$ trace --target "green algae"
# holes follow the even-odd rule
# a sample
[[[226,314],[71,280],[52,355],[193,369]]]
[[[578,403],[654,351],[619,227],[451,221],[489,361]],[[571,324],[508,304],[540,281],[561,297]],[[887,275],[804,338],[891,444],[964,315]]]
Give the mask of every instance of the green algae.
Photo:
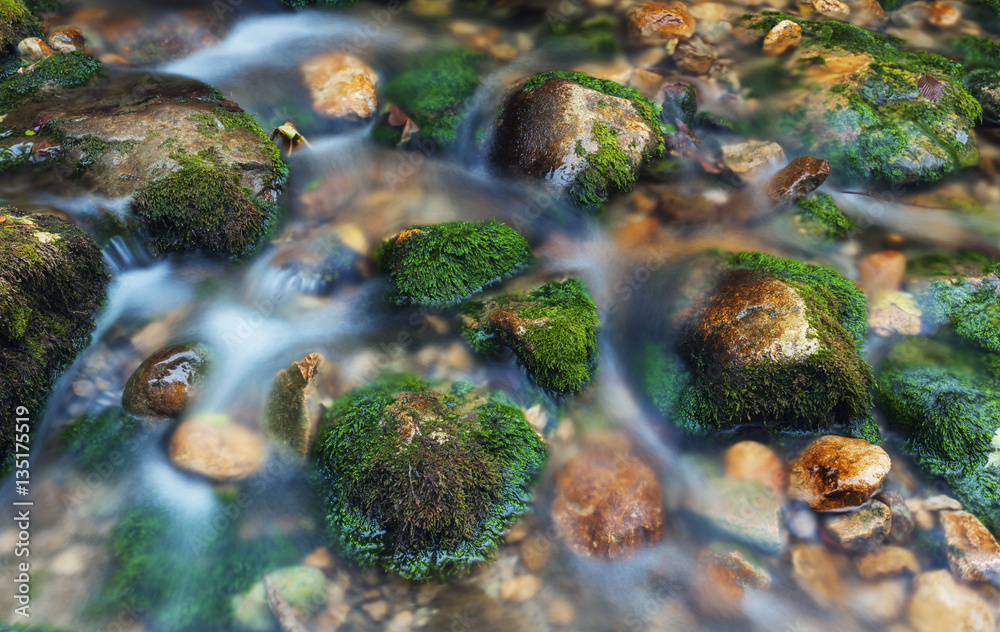
[[[79,53],[56,54],[37,63],[31,71],[13,75],[0,82],[0,112],[6,112],[29,100],[41,100],[40,92],[53,86],[68,88],[84,85],[101,69],[101,63],[91,56]]]

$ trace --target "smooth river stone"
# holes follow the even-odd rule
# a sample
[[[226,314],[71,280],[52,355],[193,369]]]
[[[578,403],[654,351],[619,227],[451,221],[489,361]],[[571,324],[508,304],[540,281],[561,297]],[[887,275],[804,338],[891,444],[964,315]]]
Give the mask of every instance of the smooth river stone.
[[[807,502],[815,511],[840,511],[853,509],[866,503],[879,489],[891,466],[891,460],[884,450],[861,439],[833,436],[824,436],[811,443],[800,455],[791,468],[789,479],[789,497]]]
[[[995,632],[995,618],[984,598],[971,588],[957,583],[948,570],[943,569],[919,574],[913,580],[912,595],[906,609],[907,620],[912,628],[917,632]]]
[[[170,459],[176,467],[205,476],[216,481],[232,481],[246,478],[258,470],[266,457],[266,443],[261,434],[235,424],[226,422],[223,415],[218,421],[213,417],[192,417],[179,425],[171,438],[169,448]]]
[[[874,500],[870,504],[856,511],[846,513],[826,514],[824,522],[825,529],[842,548],[849,551],[862,551],[874,548],[883,542],[890,532],[891,514],[889,507],[885,504]]]
[[[130,378],[123,392],[122,403],[124,413],[141,418],[176,418],[197,398],[199,391],[198,383],[203,379],[208,360],[206,349],[200,345],[178,344],[167,347],[156,352],[143,361]]]
[[[987,528],[973,515],[965,511],[942,511],[938,516],[945,535],[947,556],[952,573],[960,580],[972,582],[992,582],[1000,579],[1000,545]]]
[[[662,539],[664,532],[664,510],[661,487],[654,471],[639,459],[627,453],[601,446],[589,448],[573,457],[559,473],[556,482],[557,495],[552,504],[552,517],[570,548],[584,555],[614,559],[627,556],[637,549],[653,545]]]
[[[708,523],[716,530],[732,538],[772,555],[779,553],[788,539],[782,519],[779,497],[771,488],[758,481],[736,480],[719,477],[707,479],[704,486],[691,490],[683,504],[686,509]]]

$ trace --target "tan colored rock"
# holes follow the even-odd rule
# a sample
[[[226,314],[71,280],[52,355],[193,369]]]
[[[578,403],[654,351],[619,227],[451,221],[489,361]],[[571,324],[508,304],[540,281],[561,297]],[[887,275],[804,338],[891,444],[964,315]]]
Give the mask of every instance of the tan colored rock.
[[[904,335],[918,335],[922,329],[922,311],[916,298],[910,293],[899,291],[878,291],[869,298],[869,308],[868,323],[869,329],[877,335],[887,337],[897,334]]]
[[[202,475],[217,481],[227,481],[244,479],[256,472],[262,464],[266,455],[266,445],[262,435],[246,428],[229,422],[225,416],[202,416],[192,418],[182,423],[175,429],[169,444],[169,453],[171,460],[176,467]]]
[[[689,40],[679,43],[674,51],[673,58],[679,70],[690,75],[707,75],[717,57],[714,48],[701,38],[697,36]]]
[[[378,78],[377,74],[369,65],[359,58],[342,51],[333,51],[312,57],[305,61],[300,69],[312,97],[313,109],[321,115],[332,118],[345,118],[356,117],[362,119],[367,119],[374,115],[377,109],[377,99],[375,88]]]
[[[696,22],[688,13],[684,4],[676,1],[670,2],[642,2],[631,7],[628,12],[629,33],[630,41],[637,45],[661,43],[671,39],[687,39],[695,32]]]
[[[871,296],[880,291],[896,291],[902,288],[906,270],[906,256],[902,253],[893,249],[864,255],[860,260],[858,267],[858,284],[863,292]]]
[[[738,480],[753,480],[761,482],[771,488],[779,497],[783,496],[787,483],[787,476],[784,465],[774,451],[765,445],[754,441],[741,441],[727,448],[723,455],[724,469],[726,476]]]
[[[846,556],[829,551],[825,546],[818,544],[796,544],[791,551],[793,576],[797,584],[821,606],[827,606],[839,604],[843,601],[844,587],[841,576],[848,563]]]
[[[891,513],[889,507],[883,503],[873,500],[870,504],[858,510],[845,513],[827,514],[824,518],[824,526],[828,534],[844,549],[850,551],[859,551],[873,548],[884,541],[890,530]]]
[[[947,3],[938,1],[932,3],[929,8],[929,14],[928,21],[931,25],[941,28],[953,26],[961,20],[962,17],[961,10]]]
[[[784,162],[784,152],[781,146],[772,141],[749,140],[741,143],[725,145],[721,147],[722,157],[724,165],[738,175],[745,181],[750,182],[757,179],[763,173],[774,163]]]
[[[891,460],[884,450],[861,439],[833,436],[824,436],[812,442],[799,456],[790,469],[788,497],[805,501],[816,511],[833,511],[848,510],[863,505],[876,493],[891,467]]]
[[[86,43],[83,32],[80,28],[73,26],[65,26],[57,29],[50,34],[48,38],[48,43],[52,50],[61,53],[84,52]]]
[[[1000,545],[990,531],[973,514],[963,511],[941,511],[939,515],[939,521],[944,531],[948,561],[953,574],[960,580],[971,582],[992,582],[1000,579]]]
[[[891,579],[872,582],[851,584],[846,591],[844,601],[846,608],[860,620],[881,625],[897,620],[903,612],[907,602],[909,583],[903,579]]]
[[[549,607],[548,616],[551,623],[558,626],[568,626],[574,622],[576,617],[576,611],[572,602],[566,599],[554,599]]]
[[[905,572],[914,573],[919,573],[920,566],[913,552],[906,548],[898,546],[883,546],[859,558],[855,562],[856,569],[861,577],[867,580],[876,580],[899,575]]]
[[[790,20],[782,20],[771,29],[764,38],[763,46],[763,50],[766,54],[773,55],[781,55],[791,48],[798,46],[802,38],[802,29],[798,24]]]
[[[556,497],[552,504],[552,517],[569,547],[581,554],[597,557],[617,558],[629,555],[637,549],[655,544],[662,539],[664,532],[664,510],[661,487],[654,472],[639,459],[626,452],[597,446],[586,449],[572,458],[556,477]]]
[[[522,562],[529,571],[537,571],[544,567],[548,561],[553,546],[549,539],[541,535],[536,534],[528,537],[520,543],[520,553]]]
[[[45,41],[37,37],[30,37],[20,41],[17,47],[18,55],[23,62],[27,64],[32,64],[52,56],[54,53]]]
[[[535,596],[542,584],[541,579],[535,575],[528,574],[516,576],[502,583],[500,587],[500,595],[503,600],[519,603],[526,602]]]
[[[844,17],[850,14],[850,7],[839,0],[812,0],[813,7],[818,13],[832,17]]]
[[[975,591],[956,582],[948,570],[937,570],[919,574],[914,578],[911,597],[906,608],[906,619],[916,632],[940,632],[944,630],[951,632],[995,632],[995,618],[984,599]]]
[[[709,476],[704,480],[704,484],[691,490],[683,499],[683,508],[699,517],[713,529],[722,533],[729,539],[745,543],[756,549],[775,556],[785,547],[788,538],[783,519],[779,496],[769,487],[757,481],[749,480],[740,481],[724,477]]]
[[[704,614],[711,617],[727,619],[738,617],[742,612],[742,601],[747,590],[766,589],[770,584],[770,577],[765,573],[756,569],[737,550],[723,554],[712,551],[704,551],[699,557],[690,588],[693,604]]]

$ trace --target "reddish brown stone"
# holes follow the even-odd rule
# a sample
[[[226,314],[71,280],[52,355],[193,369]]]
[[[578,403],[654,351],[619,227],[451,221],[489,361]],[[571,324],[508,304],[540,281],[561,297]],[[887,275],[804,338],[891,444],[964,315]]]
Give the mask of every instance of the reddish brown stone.
[[[312,57],[304,62],[300,69],[313,100],[313,109],[321,115],[336,118],[355,117],[366,120],[376,113],[377,99],[375,87],[379,77],[369,65],[359,58],[341,51],[335,51]]]
[[[1000,545],[987,528],[973,515],[964,511],[941,511],[938,518],[944,531],[947,547],[947,557],[953,574],[959,579],[972,582],[992,582],[1000,579]]]
[[[728,619],[738,617],[742,612],[742,601],[747,590],[766,588],[770,585],[770,576],[757,570],[737,550],[723,554],[712,551],[704,551],[698,558],[698,567],[693,576],[690,588],[693,603],[705,615],[717,618]]]
[[[787,482],[787,477],[784,465],[772,449],[765,445],[754,441],[741,441],[729,447],[723,455],[724,466],[726,476],[738,480],[753,480],[761,482],[771,488],[779,497],[783,496]]]
[[[789,480],[789,497],[807,502],[815,511],[838,511],[859,507],[868,501],[877,491],[891,467],[891,461],[884,450],[861,439],[832,436],[825,436],[816,440],[805,449],[791,468]]]
[[[880,291],[895,291],[901,288],[905,277],[906,263],[906,257],[901,252],[893,250],[887,250],[866,255],[860,259],[858,269],[859,274],[858,283],[863,291],[870,295]]]
[[[48,43],[52,50],[63,53],[80,52],[84,52],[85,44],[85,38],[81,29],[74,26],[66,26],[57,29],[51,33],[48,38]]]
[[[196,399],[207,363],[207,350],[197,345],[180,344],[165,348],[153,354],[140,365],[127,383],[122,400],[123,409],[128,414],[142,418],[162,418],[177,417]]]
[[[586,449],[571,459],[556,477],[557,495],[552,504],[552,517],[570,548],[582,554],[597,557],[617,558],[625,556],[637,549],[655,544],[662,539],[664,531],[664,510],[661,487],[654,472],[639,459],[625,452],[600,446]]]
[[[630,39],[635,44],[653,44],[672,39],[687,39],[695,32],[696,22],[688,13],[684,4],[675,1],[666,3],[658,2],[643,2],[635,5],[629,9],[628,14]]]
[[[811,156],[802,156],[793,160],[769,179],[765,187],[767,194],[776,202],[793,202],[804,197],[817,188],[825,181],[830,172],[830,164],[828,160],[816,158]]]

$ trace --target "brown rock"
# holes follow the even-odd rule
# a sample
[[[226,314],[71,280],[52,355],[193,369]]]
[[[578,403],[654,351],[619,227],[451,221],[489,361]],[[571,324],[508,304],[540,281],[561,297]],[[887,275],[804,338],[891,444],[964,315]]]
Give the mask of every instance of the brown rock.
[[[742,600],[747,590],[767,588],[770,584],[770,578],[766,573],[756,570],[737,550],[724,554],[711,551],[704,551],[698,558],[698,567],[693,576],[690,588],[694,605],[706,616],[726,619],[737,617],[742,613]]]
[[[535,596],[542,584],[541,580],[537,575],[524,575],[516,576],[502,583],[500,587],[500,594],[501,598],[507,601],[512,601],[516,603],[523,603]]]
[[[781,55],[789,49],[798,46],[802,38],[802,31],[800,26],[796,23],[790,20],[782,20],[771,29],[764,38],[763,46],[763,50],[766,54],[773,55]]]
[[[263,462],[266,454],[265,441],[260,434],[238,425],[228,422],[225,416],[203,416],[192,418],[180,424],[175,430],[169,444],[169,455],[174,465],[181,469],[197,473],[217,481],[228,481],[244,479],[256,472]]]
[[[922,329],[922,311],[916,298],[911,294],[900,291],[880,291],[870,296],[869,305],[868,326],[876,335],[887,337],[897,334],[906,335],[918,335]]]
[[[716,53],[712,46],[706,43],[700,37],[696,37],[678,44],[672,58],[680,71],[693,75],[706,75],[709,71],[716,59]]]
[[[850,551],[860,551],[873,548],[883,542],[890,530],[891,513],[888,505],[873,500],[870,504],[856,511],[845,513],[829,514],[824,517],[824,526],[828,534],[844,549]]]
[[[727,448],[723,455],[724,467],[726,476],[739,480],[753,480],[761,482],[771,488],[779,497],[783,496],[787,483],[787,477],[784,465],[773,450],[763,444],[752,441],[741,441]]]
[[[61,53],[84,52],[86,42],[83,32],[80,28],[73,26],[65,26],[57,29],[50,34],[48,38],[48,43],[52,50]]]
[[[321,115],[333,118],[355,117],[368,120],[377,111],[377,99],[375,88],[378,78],[376,72],[360,58],[341,51],[334,51],[311,57],[302,64],[301,71],[312,98],[314,110]]]
[[[786,166],[773,175],[766,183],[765,189],[769,197],[775,202],[793,202],[804,197],[823,184],[830,172],[830,164],[828,160],[816,158],[809,156],[803,156],[794,159]]]
[[[725,366],[733,365],[745,366],[767,361],[796,361],[804,359],[819,350],[820,345],[806,317],[806,304],[793,287],[779,280],[743,269],[737,269],[724,274],[714,290],[707,304],[693,325],[692,337],[716,360]]]
[[[888,623],[897,620],[903,613],[908,597],[908,582],[904,579],[891,579],[872,582],[852,583],[845,592],[844,601],[846,608],[861,620],[880,625],[879,629],[883,629],[887,632],[902,632],[883,627]]]
[[[532,535],[521,542],[520,547],[520,554],[522,562],[529,571],[537,571],[545,566],[549,558],[552,548],[552,544],[549,539],[541,535]]]
[[[906,609],[906,619],[916,632],[938,632],[945,630],[952,632],[993,632],[995,628],[995,618],[984,599],[972,589],[957,583],[947,570],[938,570],[918,574],[913,581],[913,591]]]
[[[724,145],[721,148],[723,164],[745,181],[753,181],[769,168],[770,164],[784,160],[784,152],[781,146],[772,141],[751,140],[736,144]]]
[[[309,399],[312,393],[312,385],[322,358],[318,353],[311,353],[298,362],[293,362],[288,369],[280,372],[275,376],[268,394],[264,412],[264,426],[268,434],[297,453],[304,455],[308,450],[313,432],[313,424],[309,409]]]
[[[54,53],[45,41],[37,37],[30,37],[20,41],[17,47],[18,55],[23,62],[27,64],[32,64],[52,56]]]
[[[687,39],[695,32],[696,22],[688,13],[684,4],[680,2],[674,1],[665,3],[659,2],[642,2],[631,7],[628,12],[629,32],[630,41],[634,44],[640,45],[661,43],[671,39]]]
[[[122,406],[125,413],[141,418],[153,419],[174,418],[181,414],[199,395],[199,385],[204,378],[208,363],[207,349],[199,345],[177,344],[163,349],[153,354],[140,364],[127,383],[122,398]]]
[[[891,461],[884,450],[861,439],[832,436],[824,436],[811,443],[800,455],[792,467],[789,476],[789,497],[805,501],[816,511],[841,511],[861,506],[875,494],[891,467]]]
[[[793,576],[797,584],[819,604],[823,606],[828,606],[841,603],[844,591],[841,574],[848,564],[846,556],[830,552],[824,545],[815,544],[798,544],[791,549]]]
[[[757,481],[739,481],[723,477],[707,477],[704,485],[692,490],[684,499],[683,507],[699,517],[712,529],[721,532],[730,539],[745,543],[769,555],[777,555],[787,543],[787,533],[784,528],[780,499],[772,489]]]
[[[947,556],[952,573],[960,580],[972,582],[993,582],[1000,578],[1000,545],[987,528],[973,515],[964,511],[943,511],[938,515],[947,543]]]
[[[618,558],[628,555],[636,549],[652,545],[660,541],[664,533],[664,510],[661,487],[654,472],[639,459],[627,453],[598,446],[589,448],[573,457],[558,475],[556,481],[557,493],[552,505],[552,515],[567,544],[578,553],[597,557]]]
[[[895,291],[901,289],[905,277],[906,265],[906,258],[903,253],[893,250],[887,250],[866,255],[860,258],[858,269],[858,284],[866,294],[871,295],[880,291]]]
[[[913,552],[906,548],[898,546],[883,546],[859,558],[855,562],[859,575],[866,580],[875,580],[899,575],[905,572],[919,574],[920,566]]]
[[[961,11],[955,7],[947,3],[938,1],[931,4],[929,8],[929,13],[928,22],[932,25],[941,28],[952,26],[958,23],[962,17]]]

